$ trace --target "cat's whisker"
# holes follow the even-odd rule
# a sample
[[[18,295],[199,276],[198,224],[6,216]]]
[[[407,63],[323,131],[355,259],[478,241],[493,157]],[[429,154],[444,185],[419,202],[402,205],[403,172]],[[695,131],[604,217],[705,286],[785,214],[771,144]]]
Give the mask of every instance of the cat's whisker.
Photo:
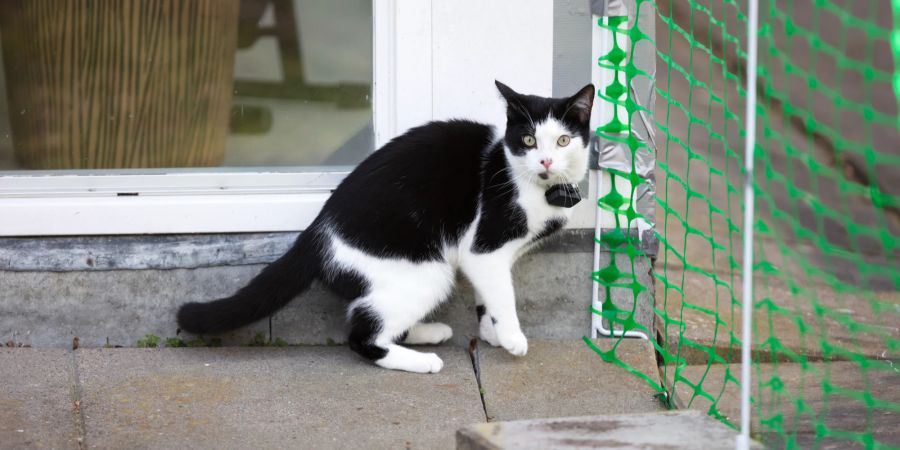
[[[504,191],[499,192],[500,195],[505,195],[510,192],[517,187],[518,182],[522,181],[529,182],[533,182],[533,178],[530,174],[526,172],[514,173],[510,166],[503,170],[513,176],[507,181],[495,187],[499,188],[506,187],[508,188]]]
[[[493,180],[499,175],[504,174],[508,174],[510,170],[511,171],[512,167],[506,166],[501,170],[493,174],[486,184],[485,182],[485,187],[491,187],[492,185]]]

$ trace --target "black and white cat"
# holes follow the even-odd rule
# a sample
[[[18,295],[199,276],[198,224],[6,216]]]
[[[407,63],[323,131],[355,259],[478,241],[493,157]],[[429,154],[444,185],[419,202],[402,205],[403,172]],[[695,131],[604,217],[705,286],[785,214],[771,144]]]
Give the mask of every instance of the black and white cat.
[[[336,189],[312,224],[299,236],[294,246],[233,296],[207,303],[187,303],[178,310],[178,322],[182,330],[197,334],[213,334],[228,331],[272,315],[317,279],[348,301],[349,345],[354,351],[385,368],[424,373],[440,371],[444,362],[435,354],[415,351],[399,344],[437,344],[452,337],[452,329],[445,324],[421,322],[451,294],[457,270],[461,270],[474,286],[478,305],[480,337],[492,345],[501,346],[514,355],[526,355],[528,345],[517,316],[511,269],[517,258],[563,226],[573,210],[550,204],[545,194],[552,186],[578,183],[586,174],[588,161],[589,119],[595,91],[590,84],[571,97],[558,99],[519,94],[500,82],[495,82],[507,105],[506,131],[499,136],[491,126],[463,120],[428,123],[392,140],[357,166]]]

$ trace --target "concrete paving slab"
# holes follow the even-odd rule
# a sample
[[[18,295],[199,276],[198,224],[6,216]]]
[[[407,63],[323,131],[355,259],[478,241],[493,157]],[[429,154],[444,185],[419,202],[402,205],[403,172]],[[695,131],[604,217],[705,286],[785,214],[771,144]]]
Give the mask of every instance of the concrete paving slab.
[[[490,420],[494,421],[590,415],[601,413],[641,413],[659,411],[664,408],[655,397],[655,391],[644,381],[613,364],[605,362],[581,340],[553,341],[530,340],[528,354],[523,357],[512,356],[501,348],[493,348],[480,343],[480,373],[486,411]],[[636,339],[621,340],[616,355],[635,369],[654,379],[658,379],[655,357],[649,342]],[[605,350],[615,344],[615,340],[601,339],[596,344]]]
[[[864,370],[858,362],[835,362],[826,363],[809,363],[805,369],[799,364],[761,364],[753,370],[752,395],[759,407],[754,410],[756,420],[782,414],[783,429],[794,435],[798,449],[811,447],[840,449],[864,447],[858,443],[834,436],[817,436],[816,423],[824,424],[831,431],[869,433],[878,443],[890,446],[900,446],[900,413],[889,406],[867,408],[864,398],[853,398],[847,393],[867,393],[872,396],[873,405],[900,405],[900,376],[887,361],[869,361],[870,368]],[[680,374],[693,385],[702,381],[702,389],[717,398],[717,409],[735,424],[740,420],[740,386],[734,382],[725,382],[725,370],[730,369],[733,376],[739,376],[740,366],[715,364],[708,367],[704,365],[687,366]],[[690,398],[691,389],[685,384],[678,384],[676,394],[688,407],[706,412],[712,403],[705,397]],[[785,447],[781,437],[770,435],[764,439],[772,448]],[[760,394],[759,379],[768,386],[782,386],[777,394],[768,387]],[[802,401],[806,412],[798,414],[797,401]]]
[[[87,447],[92,448],[379,448],[452,448],[456,428],[485,420],[469,356],[463,348],[445,346],[431,349],[442,357],[446,365],[439,374],[423,375],[385,370],[362,360],[345,347],[148,349],[81,349],[76,354],[82,378]]]
[[[78,416],[74,412],[74,378],[70,351],[56,349],[0,348],[0,379],[2,383],[0,390],[0,447],[12,449],[78,449],[79,428]]]
[[[693,411],[663,412],[662,413],[617,415],[486,423],[467,427],[457,432],[457,450],[497,450],[501,449],[536,450],[555,448],[573,448],[594,449],[611,448],[626,450],[661,449],[671,450],[686,449],[715,449],[730,450],[735,448],[736,433],[721,423],[703,414]],[[761,449],[761,445],[754,442],[750,448]]]

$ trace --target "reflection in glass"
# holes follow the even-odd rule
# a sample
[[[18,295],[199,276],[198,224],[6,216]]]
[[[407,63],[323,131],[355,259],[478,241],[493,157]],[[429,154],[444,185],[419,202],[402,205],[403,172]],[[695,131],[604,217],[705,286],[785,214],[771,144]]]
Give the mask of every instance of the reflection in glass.
[[[372,12],[369,0],[344,0],[325,2],[308,0],[155,0],[96,3],[84,0],[10,0],[0,4],[0,40],[3,69],[0,73],[0,170],[249,166],[354,165],[373,149],[371,96],[372,74]]]

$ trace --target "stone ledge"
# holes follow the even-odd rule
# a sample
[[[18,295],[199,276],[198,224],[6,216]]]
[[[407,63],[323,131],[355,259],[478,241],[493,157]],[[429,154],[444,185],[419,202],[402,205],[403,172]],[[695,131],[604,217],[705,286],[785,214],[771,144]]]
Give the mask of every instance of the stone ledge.
[[[734,449],[737,434],[723,424],[708,416],[694,411],[673,411],[660,413],[578,417],[559,419],[544,419],[521,421],[488,423],[469,426],[457,431],[457,450],[484,450],[517,449],[521,450],[559,448],[614,448],[618,450],[657,449],[675,450],[682,449]],[[753,442],[751,448],[762,449],[762,445]]]
[[[268,233],[201,234],[117,236],[29,237],[10,237],[0,238],[0,271],[39,271],[56,272],[158,269],[187,269],[207,267],[267,264],[284,254],[300,233],[294,232]],[[567,229],[534,251],[538,253],[578,253],[591,252],[593,247],[593,229]]]

